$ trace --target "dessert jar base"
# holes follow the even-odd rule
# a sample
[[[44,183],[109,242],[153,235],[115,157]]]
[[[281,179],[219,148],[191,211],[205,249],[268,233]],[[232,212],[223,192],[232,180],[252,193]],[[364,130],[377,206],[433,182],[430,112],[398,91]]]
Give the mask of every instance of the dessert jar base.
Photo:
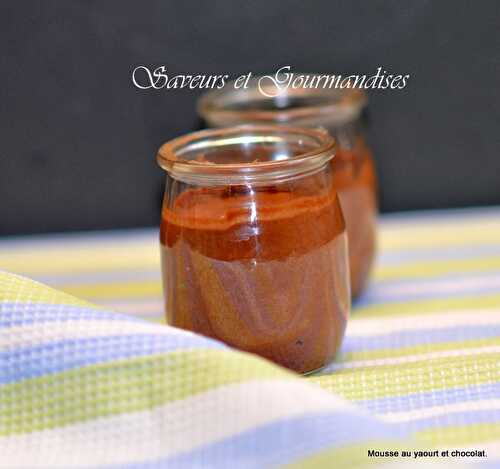
[[[173,247],[161,246],[167,321],[170,325],[192,331],[222,341],[230,346],[259,355],[299,373],[310,373],[325,366],[334,359],[343,337],[349,310],[349,287],[347,279],[346,234],[344,233],[311,252],[281,260],[269,260],[261,262],[250,260],[229,262],[210,258],[193,250],[181,240]]]

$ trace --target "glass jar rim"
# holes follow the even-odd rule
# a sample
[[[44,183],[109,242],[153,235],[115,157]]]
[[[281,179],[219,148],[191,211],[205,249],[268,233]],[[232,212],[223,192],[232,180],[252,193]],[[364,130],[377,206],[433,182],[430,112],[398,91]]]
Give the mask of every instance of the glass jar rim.
[[[249,79],[247,88],[235,88],[235,80],[228,82],[223,89],[211,90],[203,94],[198,98],[197,107],[198,114],[207,121],[224,119],[230,122],[273,123],[289,123],[318,116],[327,116],[342,123],[347,123],[357,118],[368,102],[368,97],[364,90],[354,87],[340,89],[336,88],[320,88],[288,87],[273,95],[267,95],[260,91],[277,91],[268,83],[258,85],[267,76],[263,75]],[[227,107],[232,105],[251,101],[274,102],[279,99],[294,98],[310,98],[313,97],[324,97],[324,102],[289,108],[282,108],[278,107],[267,109],[232,109]],[[300,75],[319,78],[329,76],[325,74],[311,73],[300,73]]]
[[[277,125],[257,125],[249,124],[237,126],[196,131],[173,139],[163,144],[157,152],[157,163],[174,178],[190,183],[203,182],[217,184],[235,184],[291,178],[318,170],[335,156],[335,139],[323,128],[306,128]],[[316,147],[284,159],[269,161],[254,161],[242,163],[217,163],[180,158],[183,152],[195,151],[232,145],[241,145],[285,142],[287,135],[291,141],[301,144],[303,138],[315,141]]]

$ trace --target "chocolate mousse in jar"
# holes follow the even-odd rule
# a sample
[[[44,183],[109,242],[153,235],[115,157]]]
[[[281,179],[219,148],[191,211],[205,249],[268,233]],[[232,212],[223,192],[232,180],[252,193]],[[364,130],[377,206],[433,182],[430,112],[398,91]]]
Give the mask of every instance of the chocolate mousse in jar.
[[[227,84],[223,89],[211,91],[202,96],[198,103],[198,110],[200,115],[210,127],[221,127],[244,124],[283,124],[304,127],[324,127],[335,137],[337,145],[335,158],[331,161],[334,168],[334,177],[345,219],[349,242],[349,260],[351,276],[351,291],[354,298],[362,292],[367,282],[376,251],[376,222],[378,207],[376,175],[371,151],[364,138],[361,117],[361,113],[367,102],[366,94],[362,90],[354,88],[346,89],[323,88],[328,82],[319,75],[308,74],[309,77],[316,77],[316,81],[309,81],[308,88],[281,87],[278,91],[275,83],[267,77],[260,77],[248,81],[246,88],[235,89],[234,82]],[[312,87],[311,83],[316,83],[316,88]]]
[[[346,230],[330,162],[334,155],[334,140],[326,131],[276,126],[242,126],[195,132],[168,142],[159,149],[157,160],[167,173],[160,232],[163,282],[167,322],[172,325],[218,339],[233,347],[257,354],[300,373],[307,373],[321,368],[333,360],[342,340],[350,309],[350,290]]]

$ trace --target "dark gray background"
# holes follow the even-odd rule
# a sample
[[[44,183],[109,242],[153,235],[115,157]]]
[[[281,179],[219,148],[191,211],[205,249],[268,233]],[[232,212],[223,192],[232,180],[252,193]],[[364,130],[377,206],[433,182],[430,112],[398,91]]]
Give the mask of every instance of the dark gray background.
[[[190,91],[140,91],[131,84],[131,71],[136,65],[166,65],[169,74],[216,74],[267,73],[287,64],[297,71],[373,74],[378,66],[395,73],[412,74],[404,91],[372,91],[369,113],[369,138],[376,154],[381,190],[381,206],[384,211],[500,203],[500,3],[496,1],[404,1],[400,0],[342,1],[161,1],[12,1],[0,2],[0,108],[0,234],[150,225],[158,223],[163,176],[153,157],[161,142],[199,126],[194,107],[197,93]]]

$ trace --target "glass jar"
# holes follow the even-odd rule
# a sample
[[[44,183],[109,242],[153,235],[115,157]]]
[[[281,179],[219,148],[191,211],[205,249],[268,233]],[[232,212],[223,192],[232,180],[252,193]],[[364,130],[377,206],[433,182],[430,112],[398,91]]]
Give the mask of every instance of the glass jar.
[[[335,137],[337,143],[336,156],[333,160],[335,185],[337,189],[345,218],[349,241],[349,258],[351,277],[351,290],[354,298],[359,295],[367,282],[376,251],[376,220],[378,208],[376,175],[371,151],[367,145],[362,130],[360,115],[367,102],[366,94],[358,89],[286,88],[278,91],[275,84],[261,77],[250,80],[247,88],[235,89],[234,83],[228,83],[224,89],[211,91],[201,97],[198,104],[199,114],[210,127],[221,127],[244,124],[284,124],[303,127],[324,127]]]
[[[334,141],[326,131],[273,126],[243,126],[196,132],[170,141],[159,149],[157,160],[167,174],[160,233],[164,292],[168,324],[218,339],[236,348],[258,354],[295,371],[305,373],[321,368],[333,359],[343,337],[350,308],[350,293],[345,226],[329,162],[334,155]]]

